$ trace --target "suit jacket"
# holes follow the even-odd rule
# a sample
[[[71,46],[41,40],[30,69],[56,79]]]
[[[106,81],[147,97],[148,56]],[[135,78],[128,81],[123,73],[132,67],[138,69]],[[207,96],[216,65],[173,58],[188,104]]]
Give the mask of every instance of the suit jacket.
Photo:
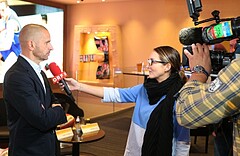
[[[7,107],[8,121],[8,126],[10,131],[9,148],[9,156],[51,156],[55,155],[56,133],[55,135],[54,130],[58,124],[61,124],[67,121],[66,116],[64,110],[60,107],[56,107],[52,108],[51,105],[54,99],[49,83],[45,81],[46,91],[46,95],[43,86],[39,78],[36,73],[32,67],[23,57],[19,56],[16,63],[8,70],[6,74],[4,79],[3,90],[3,96]]]

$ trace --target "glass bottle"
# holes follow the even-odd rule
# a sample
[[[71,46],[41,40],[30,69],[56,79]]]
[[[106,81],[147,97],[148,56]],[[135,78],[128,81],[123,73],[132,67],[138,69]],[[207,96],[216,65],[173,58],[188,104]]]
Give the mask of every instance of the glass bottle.
[[[79,134],[81,134],[81,130],[80,121],[80,117],[78,115],[75,122],[76,133]]]

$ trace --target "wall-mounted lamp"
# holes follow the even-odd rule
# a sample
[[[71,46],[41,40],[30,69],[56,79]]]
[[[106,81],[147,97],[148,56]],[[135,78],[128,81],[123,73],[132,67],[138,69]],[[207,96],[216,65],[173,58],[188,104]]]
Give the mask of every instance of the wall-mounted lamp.
[[[83,1],[85,0],[78,0],[77,1],[77,3],[80,3],[80,1],[84,2]]]

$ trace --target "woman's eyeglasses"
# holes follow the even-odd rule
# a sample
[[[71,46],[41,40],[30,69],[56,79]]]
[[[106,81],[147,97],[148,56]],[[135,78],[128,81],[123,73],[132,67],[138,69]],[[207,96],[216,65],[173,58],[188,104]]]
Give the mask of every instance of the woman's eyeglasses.
[[[165,62],[160,60],[148,59],[147,61],[150,66],[152,66],[152,64],[157,63],[163,63],[164,64],[169,62]]]

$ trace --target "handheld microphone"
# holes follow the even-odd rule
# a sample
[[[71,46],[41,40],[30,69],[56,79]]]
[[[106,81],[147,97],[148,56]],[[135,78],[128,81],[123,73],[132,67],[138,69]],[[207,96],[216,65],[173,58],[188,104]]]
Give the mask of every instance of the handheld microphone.
[[[185,29],[180,30],[179,37],[179,41],[184,45],[190,45],[194,43],[198,43],[202,44],[205,43],[209,45],[219,43],[224,41],[228,41],[232,39],[240,37],[240,17],[236,17],[238,18],[232,18],[231,20],[222,22],[217,24],[211,25],[207,27],[183,28]]]
[[[73,98],[72,93],[67,84],[65,80],[63,79],[67,76],[66,72],[62,72],[58,65],[54,62],[53,62],[49,64],[47,64],[45,65],[45,69],[48,70],[49,68],[54,77],[53,76],[52,81],[55,85],[58,82],[62,83],[64,86],[64,90],[71,99],[71,100],[75,101],[74,96]]]

